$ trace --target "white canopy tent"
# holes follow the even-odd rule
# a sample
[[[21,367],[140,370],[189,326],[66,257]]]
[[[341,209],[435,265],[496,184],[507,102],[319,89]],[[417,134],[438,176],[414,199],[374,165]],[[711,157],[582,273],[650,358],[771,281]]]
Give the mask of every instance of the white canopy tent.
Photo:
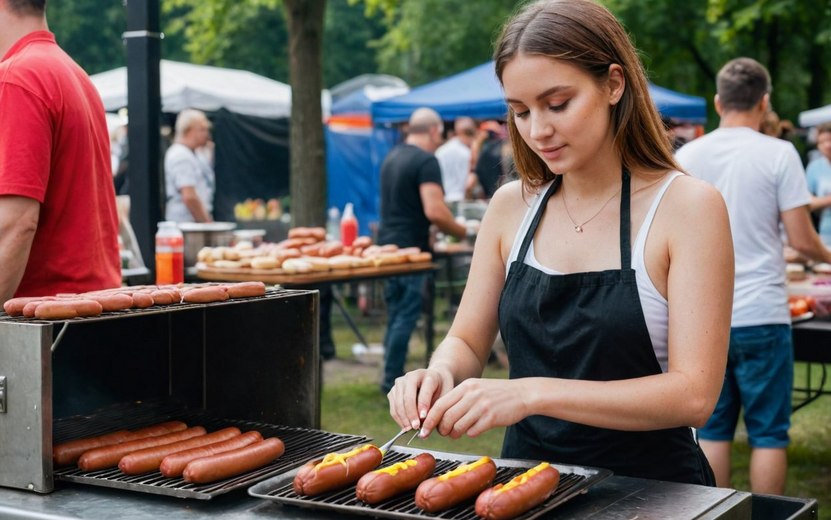
[[[206,111],[214,111],[224,108],[234,113],[269,118],[288,118],[291,111],[291,89],[289,85],[247,71],[161,60],[160,75],[162,112],[177,113],[186,108],[194,108]],[[127,70],[125,66],[109,71],[93,75],[91,79],[101,95],[106,111],[114,111],[127,106]],[[328,111],[325,105],[324,113]]]
[[[831,122],[831,105],[826,105],[826,106],[801,112],[799,115],[799,123],[801,127],[810,127],[819,125],[825,123]]]

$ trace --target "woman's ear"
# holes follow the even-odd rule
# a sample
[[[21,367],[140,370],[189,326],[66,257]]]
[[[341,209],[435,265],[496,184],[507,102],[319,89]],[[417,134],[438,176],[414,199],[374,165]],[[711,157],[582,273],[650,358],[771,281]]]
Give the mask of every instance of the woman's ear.
[[[619,64],[611,64],[609,67],[608,81],[609,95],[609,101],[610,105],[616,105],[621,98],[625,89],[625,79],[622,68]]]

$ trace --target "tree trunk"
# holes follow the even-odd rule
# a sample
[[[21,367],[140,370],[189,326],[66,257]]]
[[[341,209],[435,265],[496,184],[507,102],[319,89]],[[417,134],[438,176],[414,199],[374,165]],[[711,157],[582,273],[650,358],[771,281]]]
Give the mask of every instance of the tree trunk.
[[[284,8],[288,24],[289,42],[290,76],[292,96],[290,135],[290,186],[292,226],[317,226],[324,225],[327,194],[321,99],[322,83],[322,59],[323,25],[326,0],[284,0]]]

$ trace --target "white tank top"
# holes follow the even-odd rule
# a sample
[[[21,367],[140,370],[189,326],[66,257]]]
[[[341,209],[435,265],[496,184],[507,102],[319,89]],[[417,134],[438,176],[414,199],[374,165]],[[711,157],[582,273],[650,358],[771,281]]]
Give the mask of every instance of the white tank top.
[[[683,174],[674,171],[659,189],[639,230],[633,245],[631,263],[635,272],[639,296],[646,324],[656,357],[663,371],[666,372],[668,367],[668,303],[655,287],[646,270],[644,252],[646,239],[659,204],[672,181]],[[522,240],[528,232],[531,222],[539,207],[543,195],[551,184],[549,183],[540,188],[539,192],[534,197],[518,229],[507,263],[506,274],[512,262],[516,260]],[[534,244],[532,240],[523,263],[550,275],[562,275],[563,273],[547,268],[539,263],[534,252]]]

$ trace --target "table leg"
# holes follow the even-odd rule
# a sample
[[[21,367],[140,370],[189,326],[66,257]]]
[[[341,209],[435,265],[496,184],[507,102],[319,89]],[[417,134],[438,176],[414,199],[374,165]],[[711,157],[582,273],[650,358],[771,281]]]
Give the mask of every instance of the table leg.
[[[347,311],[343,302],[342,296],[338,288],[333,284],[331,288],[332,292],[332,299],[342,314],[348,325],[362,345],[368,349],[369,345],[358,328],[356,324]]]
[[[429,365],[429,361],[432,354],[434,342],[435,300],[436,291],[435,276],[431,273],[427,275],[427,286],[426,290],[427,294],[425,309],[425,344],[426,348],[425,361],[425,366]]]

